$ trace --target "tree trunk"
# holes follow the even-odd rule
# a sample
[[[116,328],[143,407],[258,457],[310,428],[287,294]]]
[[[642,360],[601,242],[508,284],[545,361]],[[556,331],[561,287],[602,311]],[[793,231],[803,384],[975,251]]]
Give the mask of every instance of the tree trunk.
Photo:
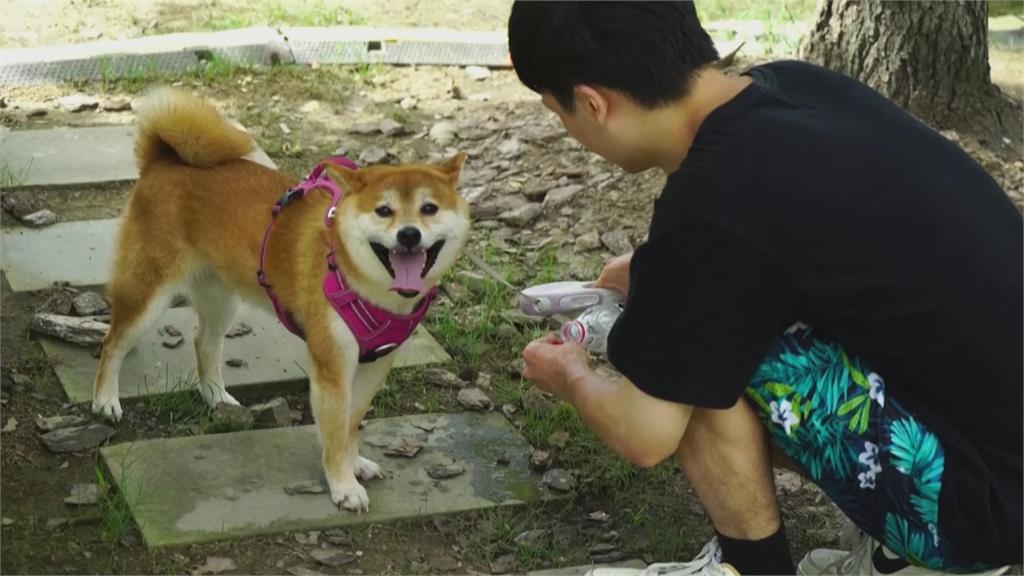
[[[988,59],[987,24],[988,3],[966,0],[924,0],[911,2],[867,0],[820,0],[813,26],[801,49],[801,57],[856,78],[877,90],[911,113],[934,126],[978,133],[979,129],[991,136],[1010,138],[1016,147],[1021,139],[1021,107],[991,83]]]

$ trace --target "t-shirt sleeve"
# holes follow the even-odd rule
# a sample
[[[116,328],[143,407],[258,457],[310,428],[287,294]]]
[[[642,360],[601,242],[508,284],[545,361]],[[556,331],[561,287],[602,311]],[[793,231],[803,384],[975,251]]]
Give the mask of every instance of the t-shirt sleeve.
[[[706,408],[727,408],[733,406],[775,339],[795,320],[797,296],[784,270],[762,250],[700,219],[688,218],[673,230],[653,238],[638,248],[631,261],[630,290],[625,309],[609,335],[609,358],[613,365],[641,390],[657,398]]]

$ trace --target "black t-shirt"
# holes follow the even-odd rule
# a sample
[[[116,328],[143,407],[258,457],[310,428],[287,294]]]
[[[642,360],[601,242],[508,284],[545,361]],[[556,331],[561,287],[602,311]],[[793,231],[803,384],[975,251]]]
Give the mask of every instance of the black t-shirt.
[[[1022,356],[1022,220],[998,184],[967,153],[863,84],[806,62],[778,62],[751,69],[752,84],[706,117],[684,162],[669,178],[655,208],[648,241],[634,252],[627,306],[610,335],[609,353],[612,363],[640,389],[657,398],[708,408],[732,407],[775,339],[797,320],[811,326],[817,336],[837,342],[885,378],[888,392],[937,434],[947,450],[939,523],[966,554],[996,563],[1021,561]]]

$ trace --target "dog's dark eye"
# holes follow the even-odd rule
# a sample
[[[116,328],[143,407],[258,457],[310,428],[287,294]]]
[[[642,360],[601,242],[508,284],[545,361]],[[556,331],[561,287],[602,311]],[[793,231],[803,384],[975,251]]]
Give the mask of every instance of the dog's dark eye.
[[[380,217],[384,218],[392,216],[394,213],[392,209],[389,206],[383,205],[379,206],[375,209],[375,213]]]
[[[432,203],[425,203],[421,208],[422,214],[427,215],[434,215],[438,213],[439,208],[436,204]]]

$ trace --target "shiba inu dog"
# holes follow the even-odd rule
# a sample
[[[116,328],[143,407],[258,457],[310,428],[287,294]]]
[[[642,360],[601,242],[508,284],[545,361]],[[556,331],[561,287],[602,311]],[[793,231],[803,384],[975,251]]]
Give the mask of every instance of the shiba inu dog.
[[[116,421],[123,414],[118,395],[118,376],[123,358],[164,313],[176,292],[188,293],[199,320],[195,346],[201,396],[209,405],[238,403],[225,389],[222,373],[222,345],[241,298],[278,315],[286,326],[305,340],[309,351],[311,404],[322,445],[322,460],[333,503],[347,510],[368,511],[369,499],[360,481],[383,476],[379,465],[358,455],[358,426],[393,364],[395,348],[406,339],[431,302],[437,282],[456,260],[467,239],[470,226],[468,204],[455,190],[465,156],[462,152],[440,165],[374,166],[358,170],[347,160],[326,161],[296,188],[299,179],[242,158],[255,149],[249,135],[225,121],[211,104],[178,90],[161,89],[151,94],[140,109],[136,153],[140,174],[121,224],[112,278],[107,288],[113,314],[96,375],[92,408],[97,413]]]

